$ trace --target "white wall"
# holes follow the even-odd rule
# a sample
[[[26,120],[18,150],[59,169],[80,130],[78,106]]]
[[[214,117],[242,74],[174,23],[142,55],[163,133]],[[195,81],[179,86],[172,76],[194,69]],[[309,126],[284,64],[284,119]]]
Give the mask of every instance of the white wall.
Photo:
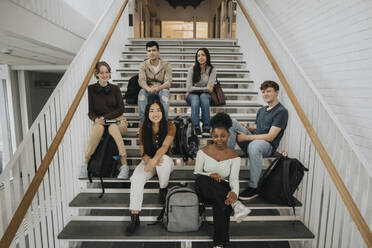
[[[79,1],[73,0],[64,0],[65,2],[82,15],[93,23],[95,24],[104,12],[111,4],[113,0],[77,0]]]
[[[327,1],[311,0],[289,0],[285,1],[267,0],[256,0],[256,2],[295,58],[321,93],[362,153],[368,160],[372,160],[372,53],[372,1],[363,1],[331,0]]]
[[[39,44],[52,49],[69,54],[76,54],[80,48],[86,37],[93,28],[93,23],[83,18],[79,19],[80,14],[73,15],[72,13],[67,15],[61,16],[63,9],[57,12],[57,9],[54,14],[47,11],[40,13],[37,11],[43,11],[42,7],[34,10],[32,9],[39,6],[33,1],[35,7],[28,5],[29,1],[15,3],[14,1],[2,0],[0,3],[0,30],[22,39]],[[67,26],[74,26],[66,24],[67,20],[74,22],[75,29],[68,29]],[[51,18],[55,18],[54,22],[50,21]],[[61,6],[56,5],[53,7],[57,8]],[[75,24],[79,22],[79,26]]]
[[[2,0],[4,1],[8,1],[23,8],[40,17],[49,21],[49,22],[54,24],[65,29],[82,38],[86,38],[91,31],[93,27],[93,23],[86,18],[68,4],[66,4],[64,0],[38,0],[34,1],[24,0]],[[80,2],[80,0],[75,2]]]
[[[245,17],[242,12],[240,8],[237,8],[236,29],[236,39],[237,37],[242,53],[243,51],[244,61],[246,61],[247,68],[250,72],[249,76],[251,80],[253,80],[255,85],[255,89],[260,93],[259,88],[261,83],[267,80],[272,80],[280,84],[280,82],[277,76],[258,41],[252,30],[248,24]],[[258,101],[265,105],[265,103],[260,95],[258,98]],[[280,88],[280,92],[284,92],[284,89]]]

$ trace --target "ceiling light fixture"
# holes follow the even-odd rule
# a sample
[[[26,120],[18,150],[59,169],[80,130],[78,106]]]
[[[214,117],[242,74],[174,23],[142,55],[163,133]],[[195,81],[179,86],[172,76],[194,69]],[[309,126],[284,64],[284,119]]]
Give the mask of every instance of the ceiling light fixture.
[[[7,54],[8,55],[12,54],[12,50],[11,49],[3,48],[5,49],[1,49],[1,53],[3,54]]]

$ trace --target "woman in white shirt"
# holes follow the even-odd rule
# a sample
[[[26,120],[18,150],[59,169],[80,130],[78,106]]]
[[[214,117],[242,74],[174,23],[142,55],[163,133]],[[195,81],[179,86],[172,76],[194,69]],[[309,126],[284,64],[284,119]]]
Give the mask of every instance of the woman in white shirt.
[[[234,150],[227,146],[227,142],[230,135],[228,130],[232,125],[232,121],[229,115],[224,113],[217,113],[211,120],[213,145],[211,144],[198,151],[196,159],[196,163],[194,172],[197,176],[196,181],[196,191],[201,201],[208,204],[211,204],[213,208],[214,230],[213,240],[216,247],[224,247],[229,241],[229,230],[230,214],[234,209],[234,218],[238,224],[252,211],[238,201],[239,189],[239,175],[241,160],[237,153]]]
[[[210,58],[209,52],[207,48],[199,48],[196,53],[195,58],[195,64],[189,68],[186,81],[186,90],[187,88],[186,99],[187,103],[191,106],[191,116],[192,122],[195,127],[197,135],[200,137],[201,135],[205,136],[209,136],[210,130],[210,107],[211,97],[210,93],[212,93],[214,84],[216,80],[216,70],[211,63]],[[200,125],[200,109],[201,109],[203,128],[203,132],[201,132]]]

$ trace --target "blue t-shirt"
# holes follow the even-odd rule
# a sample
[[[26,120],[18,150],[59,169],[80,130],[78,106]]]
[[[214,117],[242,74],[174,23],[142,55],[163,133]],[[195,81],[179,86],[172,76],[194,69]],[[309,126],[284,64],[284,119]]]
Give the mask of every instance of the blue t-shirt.
[[[281,128],[280,132],[279,133],[272,142],[270,142],[273,148],[273,153],[275,152],[283,135],[285,129],[287,125],[288,117],[288,112],[286,108],[282,105],[279,103],[272,108],[273,109],[267,110],[268,106],[263,107],[258,110],[256,117],[256,130],[252,133],[257,134],[267,134],[272,126],[275,126]]]

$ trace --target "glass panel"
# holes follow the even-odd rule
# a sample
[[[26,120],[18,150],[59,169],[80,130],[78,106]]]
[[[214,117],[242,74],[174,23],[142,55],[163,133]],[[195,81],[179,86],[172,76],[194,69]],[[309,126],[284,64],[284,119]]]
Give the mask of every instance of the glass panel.
[[[208,22],[197,22],[196,25],[196,38],[208,38]]]
[[[162,38],[193,38],[193,22],[189,22],[169,21],[162,21]]]

